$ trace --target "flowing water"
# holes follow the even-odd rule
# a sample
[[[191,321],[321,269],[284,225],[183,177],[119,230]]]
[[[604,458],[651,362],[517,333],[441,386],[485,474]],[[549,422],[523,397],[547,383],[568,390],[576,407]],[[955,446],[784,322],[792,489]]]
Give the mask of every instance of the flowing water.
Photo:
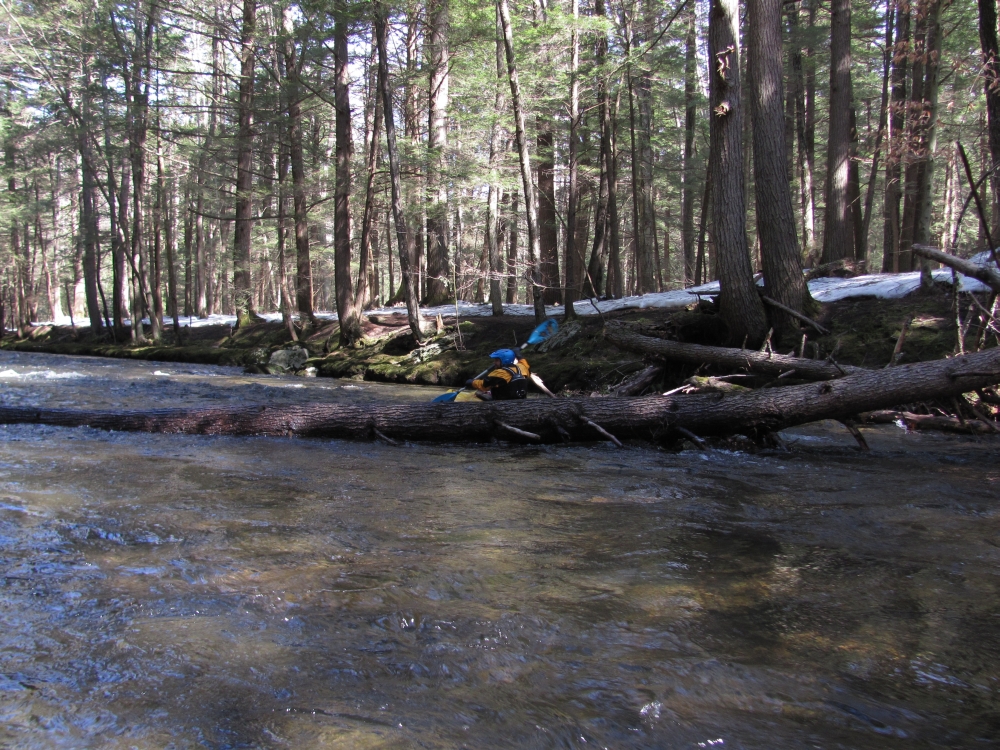
[[[18,748],[460,748],[887,748],[988,747],[1000,742],[1000,465],[997,439],[910,434],[891,426],[868,432],[872,453],[862,454],[842,427],[821,425],[785,432],[791,452],[662,451],[654,447],[379,444],[317,440],[129,434],[33,426],[0,426],[0,746]],[[221,368],[0,353],[0,401],[5,404],[100,408],[268,402],[427,400],[433,389],[249,375]]]

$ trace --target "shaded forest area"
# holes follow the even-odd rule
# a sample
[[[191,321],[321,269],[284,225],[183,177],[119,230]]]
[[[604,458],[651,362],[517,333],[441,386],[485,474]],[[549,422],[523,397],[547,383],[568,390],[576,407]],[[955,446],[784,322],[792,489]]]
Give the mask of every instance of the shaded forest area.
[[[341,345],[361,341],[363,310],[404,301],[416,342],[427,334],[418,308],[460,299],[490,303],[498,316],[504,303],[564,304],[590,296],[621,297],[721,280],[719,307],[731,344],[759,346],[769,335],[797,344],[800,313],[811,313],[802,268],[841,272],[929,270],[932,262],[913,248],[932,245],[965,256],[998,236],[1000,139],[996,0],[928,0],[852,6],[849,0],[724,0],[657,3],[647,0],[352,2],[129,2],[56,2],[4,3],[0,101],[4,180],[0,210],[0,318],[23,335],[33,321],[71,318],[118,342],[160,339],[166,318],[228,313],[247,324],[260,312],[279,310],[293,339],[315,324],[315,310],[337,310]],[[982,214],[961,222],[971,179],[981,177]],[[759,272],[772,306],[765,308],[753,282]]]

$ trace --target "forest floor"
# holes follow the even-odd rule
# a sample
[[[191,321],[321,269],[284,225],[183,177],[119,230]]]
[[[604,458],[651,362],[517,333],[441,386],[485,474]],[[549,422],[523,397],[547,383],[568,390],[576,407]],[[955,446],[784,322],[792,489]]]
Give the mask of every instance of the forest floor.
[[[489,365],[488,353],[496,349],[524,344],[534,326],[533,318],[523,315],[462,317],[456,328],[454,315],[442,315],[439,331],[432,316],[425,320],[432,328],[423,346],[416,346],[403,309],[398,312],[382,311],[363,317],[364,339],[356,349],[338,346],[338,323],[334,320],[319,320],[317,326],[300,332],[297,344],[280,322],[265,322],[234,330],[228,324],[183,326],[179,342],[168,324],[161,343],[135,346],[92,337],[87,328],[41,324],[20,340],[8,335],[0,340],[0,347],[11,350],[239,366],[256,373],[288,372],[273,355],[278,350],[298,348],[291,369],[305,375],[457,387]],[[617,309],[581,317],[569,324],[559,314],[560,334],[540,346],[524,348],[525,357],[551,390],[574,394],[606,393],[648,364],[641,355],[620,350],[603,337],[604,322],[611,319],[634,323],[653,335],[707,345],[724,345],[725,327],[708,302],[695,302],[680,310],[649,307]],[[940,359],[957,351],[956,301],[950,285],[939,283],[931,292],[915,292],[899,298],[854,297],[821,304],[815,318],[831,332],[818,338],[810,329],[804,356],[822,359],[832,354],[839,363],[879,369],[889,362],[904,323],[911,320],[900,363]],[[695,365],[669,364],[661,380],[651,386],[653,392],[674,387],[695,373]],[[798,353],[802,341],[782,342],[776,350]],[[965,344],[974,349],[978,333],[973,325]]]

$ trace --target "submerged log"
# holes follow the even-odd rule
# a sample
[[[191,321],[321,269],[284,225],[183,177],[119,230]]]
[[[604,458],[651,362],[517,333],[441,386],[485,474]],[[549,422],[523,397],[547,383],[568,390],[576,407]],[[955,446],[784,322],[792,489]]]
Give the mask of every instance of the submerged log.
[[[837,380],[734,394],[723,393],[628,398],[556,399],[449,404],[445,403],[395,404],[368,406],[338,405],[252,406],[234,408],[172,409],[126,412],[0,407],[0,424],[29,423],[63,426],[87,426],[106,430],[223,435],[253,435],[321,437],[370,440],[375,438],[443,442],[484,441],[512,437],[548,442],[605,440],[609,434],[617,439],[670,440],[692,432],[703,437],[736,434],[769,434],[787,427],[823,419],[843,419],[859,413],[937,398],[947,398],[1000,382],[1000,347],[953,358],[871,371],[860,371]],[[532,434],[528,439],[514,431]]]
[[[624,349],[649,354],[668,360],[699,364],[713,365],[729,369],[741,369],[755,373],[779,375],[790,370],[795,370],[798,377],[805,379],[822,380],[832,380],[853,373],[865,371],[860,368],[838,364],[825,360],[814,360],[752,350],[716,347],[685,343],[642,335],[624,326],[608,326],[605,336],[615,345]]]

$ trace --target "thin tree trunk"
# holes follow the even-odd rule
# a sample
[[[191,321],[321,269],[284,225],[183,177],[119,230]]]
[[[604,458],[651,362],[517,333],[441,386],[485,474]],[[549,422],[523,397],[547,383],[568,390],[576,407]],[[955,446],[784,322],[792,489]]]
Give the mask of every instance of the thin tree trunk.
[[[447,114],[449,103],[449,0],[430,0],[428,4],[427,49],[430,69],[429,80],[429,100],[427,192],[427,292],[426,299],[429,306],[439,305],[447,302],[450,271],[449,267],[447,186],[443,176],[447,143]]]
[[[566,320],[577,317],[573,302],[581,296],[580,284],[584,262],[582,248],[578,247],[577,227],[580,197],[579,182],[579,143],[580,117],[578,72],[579,68],[579,0],[572,0],[572,10],[573,24],[571,39],[569,124],[568,165],[568,200],[566,230],[565,271],[566,277],[564,301]]]
[[[827,263],[846,258],[854,259],[854,238],[850,212],[849,191],[850,151],[850,120],[851,92],[850,75],[851,5],[850,0],[832,0],[831,21],[831,57],[829,123],[827,166],[826,213],[822,262]]]
[[[694,281],[696,258],[694,216],[695,168],[694,160],[695,152],[695,130],[697,110],[696,17],[695,4],[692,3],[687,11],[687,28],[685,42],[685,127],[682,199],[682,236],[684,267],[684,286],[690,286]]]
[[[252,215],[253,107],[255,62],[256,0],[243,0],[240,49],[241,67],[239,84],[236,196],[233,265],[233,300],[239,326],[249,325],[254,316],[251,276],[251,245],[253,222]]]
[[[376,197],[375,182],[380,150],[382,107],[378,90],[377,51],[373,38],[372,51],[372,73],[369,93],[372,115],[367,157],[365,202],[362,223],[359,264],[359,272],[355,295],[355,302],[359,315],[362,310],[367,308],[372,298],[372,287],[369,283],[368,270],[371,265],[376,208],[375,203]],[[374,297],[379,298],[380,292],[377,282],[374,286]]]
[[[296,248],[296,306],[303,323],[315,323],[313,283],[304,160],[301,71],[303,62],[298,53],[293,33],[292,9],[286,8],[284,12],[284,24],[285,36],[283,45],[286,91],[285,107],[288,119],[289,156],[292,176],[292,188],[295,244]],[[337,92],[337,82],[333,87]]]
[[[417,283],[418,260],[415,240],[408,227],[402,204],[400,168],[390,88],[387,52],[387,27],[385,6],[379,0],[373,3],[375,34],[379,59],[379,88],[383,103],[392,195],[392,210],[395,223],[401,273],[409,324],[415,340],[419,343],[423,337]]]
[[[895,14],[895,39],[892,58],[889,133],[885,171],[883,250],[882,272],[898,272],[901,225],[900,203],[902,194],[902,165],[905,148],[906,100],[910,26],[910,6],[900,0],[894,0]]]
[[[535,318],[538,323],[542,322],[546,316],[540,282],[539,267],[540,251],[538,221],[538,204],[531,174],[531,168],[525,129],[525,120],[519,79],[514,55],[513,38],[509,11],[507,0],[496,0],[496,6],[499,16],[504,39],[504,45],[515,120],[515,134],[519,156],[526,211],[528,236],[529,262],[532,272],[532,284]]]

